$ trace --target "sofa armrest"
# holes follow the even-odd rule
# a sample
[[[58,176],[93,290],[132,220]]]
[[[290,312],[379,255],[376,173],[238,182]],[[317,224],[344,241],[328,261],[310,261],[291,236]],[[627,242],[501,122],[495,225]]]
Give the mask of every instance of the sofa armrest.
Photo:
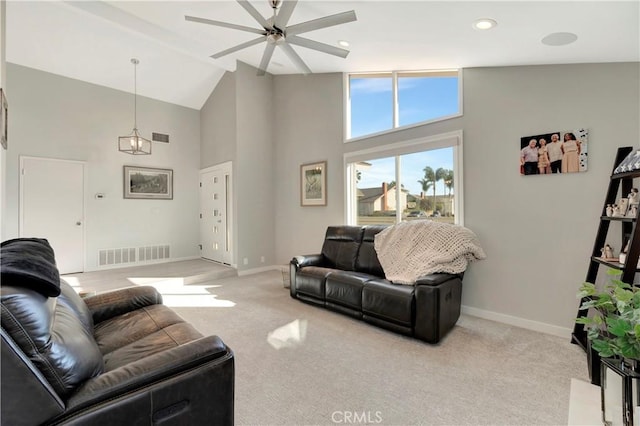
[[[175,375],[195,369],[202,365],[213,362],[222,364],[230,360],[231,368],[233,370],[233,351],[217,336],[207,336],[135,361],[90,379],[81,386],[68,402],[68,411],[75,411],[146,387],[163,380],[169,380]]]
[[[131,287],[90,296],[83,299],[92,313],[94,324],[97,324],[105,320],[148,306],[156,304],[162,304],[162,296],[154,287],[148,286],[142,286],[138,287]]]
[[[461,274],[437,273],[430,274],[424,275],[416,279],[416,285],[436,286],[442,283],[455,278],[461,278]]]
[[[291,264],[298,268],[309,266],[321,266],[324,262],[324,256],[321,254],[312,254],[310,255],[302,255],[296,256],[291,260]]]

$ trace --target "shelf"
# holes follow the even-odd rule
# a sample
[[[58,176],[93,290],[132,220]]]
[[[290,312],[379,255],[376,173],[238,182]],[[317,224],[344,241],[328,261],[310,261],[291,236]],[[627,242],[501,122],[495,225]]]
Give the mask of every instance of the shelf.
[[[626,222],[635,222],[636,220],[636,218],[628,217],[614,217],[604,216],[605,215],[601,216],[601,220],[617,221]]]
[[[635,170],[633,171],[620,173],[614,174],[611,175],[611,179],[612,179],[635,178],[640,177],[640,170]]]
[[[604,258],[598,257],[593,256],[591,259],[596,262],[615,269],[622,270],[625,268],[625,265],[619,262],[606,260]],[[640,272],[640,268],[636,268],[636,272]]]

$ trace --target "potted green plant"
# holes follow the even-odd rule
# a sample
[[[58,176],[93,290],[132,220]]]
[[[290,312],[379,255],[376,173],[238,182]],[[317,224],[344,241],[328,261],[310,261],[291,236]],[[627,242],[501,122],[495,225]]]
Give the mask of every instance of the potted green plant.
[[[629,361],[640,360],[640,288],[623,282],[615,277],[621,273],[616,270],[609,270],[608,275],[612,276],[611,282],[605,286],[603,290],[598,290],[594,284],[585,282],[580,288],[578,296],[584,300],[580,309],[593,309],[593,315],[577,318],[575,322],[584,324],[587,331],[587,338],[591,342],[591,346],[602,358],[618,358]]]
[[[638,398],[632,396],[639,394],[640,372],[639,368],[640,352],[640,288],[623,282],[617,278],[621,271],[609,270],[608,275],[612,276],[611,282],[600,291],[593,283],[583,283],[577,296],[582,297],[581,309],[590,309],[590,315],[577,318],[575,322],[584,324],[590,346],[602,358],[601,371],[601,396],[603,424],[618,423],[621,419],[624,426],[636,425],[638,419],[634,420],[634,414],[639,413]]]

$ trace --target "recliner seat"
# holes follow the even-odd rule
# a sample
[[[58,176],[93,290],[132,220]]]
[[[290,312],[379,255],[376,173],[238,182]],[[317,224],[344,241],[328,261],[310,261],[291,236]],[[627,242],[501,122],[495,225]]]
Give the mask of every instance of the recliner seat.
[[[15,239],[1,244],[1,375],[1,418],[3,424],[12,425],[68,424],[81,425],[148,424],[233,424],[234,406],[234,354],[218,336],[203,337],[198,331],[162,303],[162,296],[152,287],[134,287],[96,295],[83,299],[58,275],[53,251],[45,239]]]

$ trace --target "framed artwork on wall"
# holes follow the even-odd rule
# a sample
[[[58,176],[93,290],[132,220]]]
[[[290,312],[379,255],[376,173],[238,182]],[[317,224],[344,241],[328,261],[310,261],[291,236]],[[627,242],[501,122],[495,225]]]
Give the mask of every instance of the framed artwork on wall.
[[[301,206],[327,206],[327,192],[326,188],[327,184],[327,177],[326,172],[327,164],[326,160],[321,162],[311,163],[301,165],[301,180],[300,184],[301,192]]]
[[[8,142],[8,104],[6,98],[6,94],[4,89],[0,88],[0,142],[3,148],[7,150]]]
[[[124,166],[124,199],[173,199],[173,169],[168,169],[152,168],[133,166]]]

